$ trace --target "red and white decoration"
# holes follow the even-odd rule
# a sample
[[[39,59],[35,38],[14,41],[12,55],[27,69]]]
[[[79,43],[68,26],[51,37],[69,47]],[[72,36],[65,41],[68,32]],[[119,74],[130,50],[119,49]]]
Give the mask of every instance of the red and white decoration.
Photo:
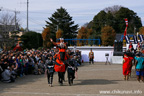
[[[125,18],[126,27],[124,33],[124,38],[127,34],[127,30],[128,24],[128,20],[129,19]]]

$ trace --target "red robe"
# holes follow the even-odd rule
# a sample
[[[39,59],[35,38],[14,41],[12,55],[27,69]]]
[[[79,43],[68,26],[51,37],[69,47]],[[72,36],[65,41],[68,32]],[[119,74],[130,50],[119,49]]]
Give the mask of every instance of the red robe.
[[[58,58],[56,59],[56,63],[54,67],[54,68],[56,72],[65,72],[65,63],[64,65],[63,61],[60,60],[60,54],[58,53],[59,54],[55,54],[54,58]],[[68,56],[66,53],[64,60],[67,60]]]
[[[123,63],[123,75],[127,75],[131,72],[131,68],[132,64],[131,63],[133,59],[132,57],[126,57],[122,58],[126,61]]]
[[[56,72],[65,72],[65,64],[60,60],[59,59],[56,60],[56,63],[58,63],[58,64],[55,64],[54,68]],[[59,65],[58,65],[59,64]]]

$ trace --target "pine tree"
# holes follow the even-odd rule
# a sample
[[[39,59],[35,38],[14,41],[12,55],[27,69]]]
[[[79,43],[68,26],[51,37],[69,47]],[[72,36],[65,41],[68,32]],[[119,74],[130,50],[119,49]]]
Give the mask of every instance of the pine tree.
[[[72,21],[72,17],[70,16],[66,10],[67,9],[65,9],[61,7],[62,8],[55,10],[57,11],[53,13],[52,16],[53,17],[47,18],[50,20],[45,22],[47,23],[46,27],[50,27],[51,31],[51,35],[50,37],[54,39],[56,39],[56,33],[58,29],[61,29],[63,32],[62,37],[65,38],[75,38],[76,36],[76,32],[78,28],[78,27],[77,23],[76,25],[74,25],[74,21]]]

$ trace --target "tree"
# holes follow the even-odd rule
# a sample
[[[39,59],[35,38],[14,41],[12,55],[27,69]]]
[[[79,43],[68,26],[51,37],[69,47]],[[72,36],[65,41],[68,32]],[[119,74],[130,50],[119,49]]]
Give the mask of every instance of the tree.
[[[92,26],[93,30],[97,31],[96,32],[96,35],[99,35],[100,37],[101,33],[101,28],[105,26],[106,24],[106,12],[102,10],[103,11],[101,11],[94,17],[93,22],[93,28]]]
[[[20,32],[18,31],[20,24],[19,26],[20,19],[16,18],[14,15],[7,13],[3,13],[5,14],[1,14],[0,19],[0,34],[3,38],[1,39],[3,39],[3,43],[2,46],[5,47],[9,46],[13,44],[11,41],[10,43],[11,39],[9,37],[9,32],[13,33],[14,32]],[[15,35],[14,33],[13,35]]]
[[[126,27],[124,19],[127,18],[129,23],[128,29],[127,31],[128,33],[132,33],[134,32],[134,28],[136,28],[136,32],[139,31],[139,28],[142,27],[141,19],[140,19],[134,11],[124,7],[120,6],[114,6],[106,8],[105,9],[100,11],[97,15],[95,15],[92,21],[91,20],[87,26],[88,28],[92,28],[93,29],[93,33],[97,35],[97,36],[101,36],[101,29],[105,26],[112,26],[116,32],[117,33],[124,33],[125,27]]]
[[[106,46],[111,45],[111,47],[114,43],[116,33],[114,29],[113,28],[109,26],[104,26],[106,27],[103,27],[101,31],[102,33],[101,37],[102,41],[102,45]]]
[[[90,39],[88,38],[94,39],[92,38],[91,37],[93,33],[91,32],[93,32],[92,29],[89,29],[85,27],[81,27],[78,31],[78,33],[77,38],[80,39]],[[84,45],[84,42],[82,42],[82,44],[79,42],[78,41],[78,45]],[[87,41],[86,43],[88,43]]]
[[[118,5],[113,5],[115,6],[105,8],[104,10],[107,14],[108,12],[112,13],[113,17],[115,14],[115,13],[119,11],[122,6]]]
[[[48,27],[44,29],[42,33],[43,42],[43,46],[47,48],[50,47],[51,47],[50,36],[50,28]]]
[[[63,32],[62,37],[65,38],[74,38],[76,37],[76,33],[78,26],[79,25],[74,25],[74,21],[72,21],[72,17],[70,16],[66,10],[67,9],[65,9],[61,7],[62,8],[55,10],[57,11],[53,13],[52,16],[53,17],[47,18],[50,20],[45,22],[47,23],[46,27],[50,27],[51,31],[51,33],[50,37],[54,39],[54,41],[56,37],[56,33],[58,29],[61,29]]]
[[[125,26],[125,22],[124,19],[127,18],[128,20],[128,24],[129,22],[127,33],[133,33],[134,32],[134,28],[138,28],[137,29],[136,31],[140,31],[138,30],[141,26],[142,27],[141,19],[139,18],[135,12],[127,8],[123,7],[122,6],[118,12],[116,12],[115,17],[116,23],[115,27],[114,27],[117,33],[123,33],[126,25]]]
[[[90,37],[93,35],[93,31],[92,28],[90,29],[87,28],[87,37],[93,39],[95,39]]]
[[[42,41],[43,43],[42,35],[39,33],[35,33],[37,32],[29,31],[31,32],[27,32],[21,36],[21,39],[23,47],[24,48],[32,49],[33,48],[37,49],[38,47],[42,47]]]
[[[81,27],[78,31],[78,33],[77,38],[80,39],[88,39],[89,38],[93,35],[93,30],[85,27]],[[90,38],[92,39],[93,39],[95,38]]]
[[[62,37],[63,33],[64,32],[60,29],[58,29],[58,31],[56,33],[56,37],[57,39]]]
[[[80,39],[87,39],[88,38],[87,33],[87,29],[85,27],[81,27],[78,31],[78,33],[77,38]]]
[[[144,35],[144,27],[141,27],[139,33],[140,34]]]
[[[18,31],[20,24],[19,26],[20,19],[16,18],[14,15],[7,13],[3,14],[0,16],[0,25],[1,25],[3,30],[0,30],[0,34],[1,33],[5,35],[6,34],[8,33],[6,32],[17,31]],[[4,33],[2,33],[2,32],[3,32]]]

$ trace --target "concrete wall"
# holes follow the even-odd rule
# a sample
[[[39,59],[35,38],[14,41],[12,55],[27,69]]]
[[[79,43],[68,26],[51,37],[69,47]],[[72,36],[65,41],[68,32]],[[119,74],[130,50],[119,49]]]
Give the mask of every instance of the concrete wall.
[[[108,53],[109,55],[109,61],[111,61],[112,60],[114,48],[112,46],[108,47],[104,47],[94,46],[83,46],[79,47],[76,47],[76,49],[80,50],[82,55],[82,60],[83,58],[84,62],[88,62],[89,60],[88,55],[90,51],[90,49],[92,49],[94,53],[94,61],[97,62],[106,62],[106,59],[105,54]],[[75,47],[68,47],[69,49],[73,49]],[[125,47],[122,49],[124,50],[127,48]]]

